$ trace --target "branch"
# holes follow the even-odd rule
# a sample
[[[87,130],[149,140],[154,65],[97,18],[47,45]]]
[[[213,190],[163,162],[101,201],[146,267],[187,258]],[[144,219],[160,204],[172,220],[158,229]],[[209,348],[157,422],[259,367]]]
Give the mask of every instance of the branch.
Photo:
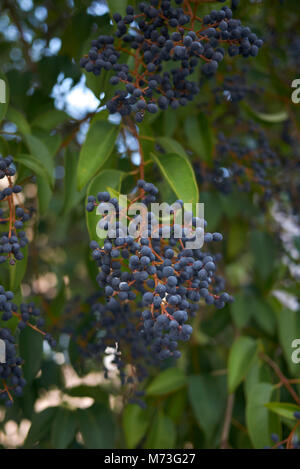
[[[234,407],[234,402],[235,398],[234,394],[230,394],[228,397],[224,423],[222,432],[221,439],[220,449],[228,449],[229,445],[228,444],[229,434],[231,425],[233,409]]]
[[[262,352],[261,357],[265,362],[269,364],[269,365],[274,371],[279,378],[282,383],[286,388],[297,404],[300,405],[300,398],[295,391],[291,385],[289,381],[281,371],[277,364],[269,357],[263,353]]]
[[[29,67],[35,73],[37,70],[36,64],[33,62],[29,52],[29,45],[25,38],[25,37],[22,25],[18,16],[17,11],[15,7],[10,0],[4,0],[3,7],[7,9],[11,20],[14,23],[18,30],[20,35],[20,39],[24,56],[27,63]]]

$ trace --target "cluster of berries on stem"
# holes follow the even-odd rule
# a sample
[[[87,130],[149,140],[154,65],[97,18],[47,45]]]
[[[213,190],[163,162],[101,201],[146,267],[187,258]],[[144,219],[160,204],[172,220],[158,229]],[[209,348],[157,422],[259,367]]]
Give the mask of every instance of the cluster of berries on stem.
[[[87,72],[91,72],[95,75],[111,72],[110,83],[119,87],[114,96],[105,104],[110,113],[119,113],[124,116],[134,113],[137,122],[142,122],[146,112],[154,114],[169,107],[176,109],[180,106],[186,106],[199,92],[199,76],[197,72],[200,66],[203,76],[210,77],[215,75],[227,52],[231,56],[255,57],[263,43],[249,27],[244,27],[239,19],[233,19],[232,9],[225,6],[218,10],[213,10],[202,18],[197,15],[198,6],[197,2],[178,0],[150,0],[149,4],[145,2],[139,3],[137,12],[132,5],[127,7],[127,14],[123,17],[117,12],[113,17],[117,28],[114,35],[101,35],[93,41],[89,53],[81,59],[80,64]]]
[[[232,297],[224,291],[224,280],[216,274],[217,264],[220,256],[207,251],[204,247],[190,248],[188,243],[195,240],[197,235],[203,234],[204,245],[222,241],[222,234],[205,232],[206,222],[190,212],[184,212],[184,225],[178,222],[178,212],[183,210],[183,201],[177,201],[170,209],[171,218],[168,222],[150,210],[157,199],[158,189],[151,183],[139,180],[126,210],[131,208],[134,203],[140,202],[147,212],[143,220],[137,215],[125,218],[129,220],[129,228],[139,226],[136,237],[128,236],[122,213],[125,207],[120,207],[118,199],[105,192],[98,193],[97,197],[88,196],[87,212],[96,211],[103,214],[98,224],[102,239],[101,243],[93,240],[90,245],[93,257],[99,268],[97,281],[105,297],[105,306],[94,307],[98,313],[102,330],[107,330],[107,325],[111,326],[115,334],[113,338],[115,343],[130,341],[131,334],[135,327],[136,344],[143,342],[143,346],[150,354],[151,360],[160,361],[179,358],[178,341],[189,341],[193,330],[188,319],[195,317],[201,304],[214,305],[218,308],[222,308],[228,303],[232,301]],[[100,350],[105,350],[107,337],[111,340],[111,334],[105,334],[99,341]],[[119,322],[124,323],[126,314],[127,319],[134,317],[133,325],[119,328]],[[109,206],[114,208],[114,216],[109,210]],[[137,354],[130,353],[129,360],[133,358]],[[126,360],[126,354],[121,361]]]
[[[27,382],[23,377],[22,366],[23,362],[22,358],[17,355],[17,347],[15,339],[9,328],[0,327],[1,352],[4,352],[4,362],[0,364],[0,399],[4,399],[6,407],[13,405],[13,396],[20,397],[22,394],[23,389]],[[44,326],[45,321],[41,314],[40,309],[36,307],[34,303],[21,303],[19,307],[13,302],[14,298],[14,294],[10,291],[5,291],[4,287],[0,285],[0,318],[1,322],[7,323],[13,318],[17,318],[17,329],[20,331],[28,327],[41,334],[45,340],[47,340],[50,346],[55,347],[56,343],[50,334],[44,332],[40,328]]]
[[[28,243],[28,239],[24,230],[24,223],[28,221],[32,213],[23,207],[21,196],[22,186],[15,184],[13,179],[16,173],[13,158],[10,156],[3,158],[1,155],[0,160],[0,179],[4,181],[4,185],[6,185],[0,192],[0,201],[1,205],[0,212],[0,224],[8,228],[6,232],[1,230],[0,241],[0,264],[7,262],[12,265],[24,258],[22,250]]]

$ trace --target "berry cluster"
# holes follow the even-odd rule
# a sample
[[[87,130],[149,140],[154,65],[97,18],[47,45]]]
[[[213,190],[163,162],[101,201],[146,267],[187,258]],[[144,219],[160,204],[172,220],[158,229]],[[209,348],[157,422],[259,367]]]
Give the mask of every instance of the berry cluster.
[[[213,93],[215,97],[217,105],[225,101],[229,101],[233,103],[237,103],[246,98],[247,96],[252,95],[260,91],[259,87],[256,85],[248,84],[246,78],[246,73],[239,72],[241,73],[227,77],[222,80],[222,84],[213,90]]]
[[[220,63],[224,60],[226,50],[223,46],[227,44],[229,56],[255,57],[263,43],[249,27],[242,26],[241,21],[233,18],[232,10],[224,5],[220,11],[214,10],[202,18],[198,17],[196,9],[182,0],[176,0],[173,7],[171,0],[150,0],[150,3],[140,2],[137,13],[132,6],[128,6],[126,17],[116,13],[113,18],[117,26],[115,36],[102,35],[92,42],[92,46],[88,54],[81,59],[80,64],[87,71],[98,75],[103,71],[114,71],[109,81],[113,85],[120,85],[113,98],[106,103],[109,113],[119,113],[123,116],[135,113],[136,122],[142,122],[146,112],[153,113],[166,109],[170,106],[174,109],[185,105],[194,98],[199,91],[199,86],[195,74],[200,64],[204,75],[210,77],[216,73]],[[132,58],[132,66],[128,65],[127,54]]]
[[[13,394],[18,397],[22,394],[22,390],[26,383],[25,379],[23,378],[21,366],[23,362],[21,358],[17,356],[15,340],[9,329],[0,327],[0,339],[4,342],[5,362],[0,364],[0,382],[2,381],[3,388],[0,391],[0,398],[5,400],[5,405],[11,406],[13,402]],[[22,303],[19,308],[13,301],[15,295],[10,291],[5,291],[4,287],[0,285],[0,317],[1,321],[6,322],[15,317],[18,321],[17,329],[22,330],[27,326],[42,334],[44,338],[48,341],[49,345],[53,347],[57,344],[50,334],[49,335],[38,329],[44,325],[44,320],[41,316],[40,310],[36,307],[34,303]]]
[[[248,192],[252,189],[262,192],[264,200],[269,200],[272,194],[272,185],[276,180],[281,163],[280,159],[276,153],[271,147],[266,134],[255,122],[238,121],[237,126],[247,128],[248,135],[245,137],[240,133],[234,136],[219,134],[216,149],[216,157],[213,162],[213,167],[206,165],[205,162],[195,163],[195,171],[200,182],[211,184],[224,194],[228,194],[234,189],[241,191]]]
[[[3,204],[3,208],[0,208],[0,224],[8,227],[8,231],[2,231],[0,238],[0,264],[4,263],[7,261],[12,265],[14,265],[16,261],[21,260],[25,257],[21,250],[28,244],[28,240],[24,231],[23,232],[24,223],[30,219],[30,213],[23,208],[18,202],[18,196],[22,190],[22,186],[14,184],[13,177],[16,173],[16,171],[13,160],[11,156],[4,158],[0,156],[0,179],[7,181],[7,187],[6,187],[0,191],[0,200]]]
[[[281,210],[286,213],[292,214],[299,221],[300,206],[299,202],[300,198],[300,176],[299,178],[300,160],[298,130],[294,123],[288,118],[283,124],[281,136],[283,140],[287,145],[288,151],[284,156],[279,180],[277,184],[277,192],[281,195],[278,199],[278,203]]]
[[[17,356],[15,340],[11,333],[9,329],[5,328],[0,328],[0,340],[4,342],[5,346],[6,362],[4,363],[0,363],[0,381],[3,385],[3,389],[0,389],[0,399],[5,401],[5,406],[10,407],[13,402],[12,393],[13,391],[16,397],[21,396],[23,389],[26,384],[26,380],[22,377],[22,370],[21,366],[23,362],[21,358]]]
[[[83,365],[86,359],[92,359],[103,364],[105,378],[109,380],[109,373],[112,365],[118,369],[120,380],[123,386],[126,386],[126,397],[132,403],[136,403],[144,408],[145,404],[141,398],[144,393],[139,388],[139,384],[148,377],[151,371],[161,366],[162,362],[155,357],[151,351],[152,338],[150,334],[141,332],[141,312],[142,304],[133,302],[115,302],[109,306],[100,302],[103,296],[98,293],[89,298],[81,305],[78,300],[70,305],[65,312],[63,332],[71,336],[72,344],[76,345],[79,364]],[[110,365],[108,369],[104,359],[109,356]]]
[[[203,221],[189,212],[184,212],[185,225],[177,223],[178,210],[170,208],[171,222],[162,221],[152,212],[148,210],[156,200],[158,189],[152,184],[139,179],[134,195],[134,203],[139,199],[147,211],[146,224],[137,216],[132,218],[129,224],[139,224],[140,229],[136,238],[128,235],[122,219],[122,211],[116,198],[111,198],[109,192],[100,192],[97,197],[89,196],[87,208],[89,213],[99,207],[103,215],[98,225],[106,235],[102,245],[95,241],[91,241],[92,256],[100,269],[97,278],[98,285],[104,290],[106,305],[100,305],[98,311],[100,319],[101,329],[108,331],[101,342],[101,351],[105,350],[107,337],[117,343],[131,341],[130,336],[135,338],[130,346],[134,347],[144,341],[143,347],[150,351],[151,360],[161,361],[171,358],[179,358],[178,341],[188,341],[193,330],[187,321],[195,316],[200,304],[214,305],[218,308],[222,308],[233,299],[229,294],[223,291],[224,285],[222,278],[216,275],[216,266],[219,256],[208,252],[202,248],[189,249],[186,245],[191,239],[195,240],[196,235],[202,232],[204,237],[204,243],[220,242],[223,236],[219,233],[205,233],[200,226]],[[108,203],[115,208],[116,220],[112,220],[111,215],[108,211]],[[178,200],[175,206],[182,210],[183,202]],[[129,357],[134,360],[137,353],[130,352]]]

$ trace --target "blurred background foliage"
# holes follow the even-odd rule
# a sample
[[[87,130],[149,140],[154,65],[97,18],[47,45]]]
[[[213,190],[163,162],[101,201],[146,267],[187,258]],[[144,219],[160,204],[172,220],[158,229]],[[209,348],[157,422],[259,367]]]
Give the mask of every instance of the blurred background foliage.
[[[34,299],[46,312],[48,330],[60,338],[56,351],[43,346],[39,336],[33,330],[23,334],[19,344],[25,363],[25,374],[28,384],[22,398],[16,399],[13,409],[0,408],[0,443],[2,447],[51,448],[259,448],[272,445],[271,436],[274,432],[286,439],[295,424],[292,411],[300,408],[286,388],[287,381],[299,397],[300,365],[292,362],[292,340],[300,338],[299,273],[300,230],[299,225],[299,171],[300,105],[291,103],[292,81],[300,76],[300,6],[298,0],[242,0],[234,14],[266,41],[257,58],[246,61],[242,58],[225,61],[215,78],[201,83],[201,91],[194,102],[176,111],[171,110],[148,117],[140,127],[141,135],[149,137],[143,143],[147,162],[152,151],[159,158],[164,151],[179,153],[193,164],[209,230],[223,233],[221,270],[229,292],[235,296],[235,302],[222,310],[202,307],[195,321],[192,341],[181,347],[183,355],[176,366],[157,372],[145,383],[147,409],[126,402],[126,396],[113,369],[109,372],[110,380],[104,379],[102,363],[79,360],[66,332],[62,333],[66,320],[79,307],[88,312],[86,298],[97,290],[95,268],[89,256],[89,236],[85,212],[85,194],[114,187],[125,193],[134,186],[133,176],[127,175],[138,162],[136,142],[125,148],[116,119],[110,120],[109,129],[113,128],[109,155],[86,179],[77,174],[79,156],[90,125],[100,133],[109,116],[103,107],[112,90],[107,78],[85,76],[78,65],[80,57],[89,50],[91,39],[111,29],[109,7],[112,12],[125,10],[126,0],[45,0],[2,0],[0,10],[0,50],[1,78],[8,82],[9,104],[0,108],[0,153],[13,155],[18,164],[18,178],[25,182],[26,198],[38,210],[27,231],[31,241],[27,258],[11,279],[5,270],[0,272],[1,284],[11,287],[19,298]],[[273,193],[268,201],[264,189],[253,179],[247,191],[234,185],[226,194],[207,176],[218,155],[219,134],[258,146],[257,127],[282,161],[272,178]],[[164,200],[173,201],[176,196],[156,164],[147,164],[145,179],[158,185]],[[92,158],[103,150],[95,145],[83,150]],[[201,16],[211,10],[212,5],[199,2]],[[90,230],[94,221],[88,220]]]

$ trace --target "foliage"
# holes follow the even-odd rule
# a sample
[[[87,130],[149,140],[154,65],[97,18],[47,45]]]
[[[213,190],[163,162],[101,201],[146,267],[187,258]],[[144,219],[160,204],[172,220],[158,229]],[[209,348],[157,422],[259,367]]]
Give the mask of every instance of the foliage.
[[[134,0],[29,1],[3,0],[0,11],[0,79],[5,81],[7,103],[0,103],[0,153],[2,158],[13,157],[17,171],[16,184],[22,186],[26,207],[33,207],[25,221],[28,247],[23,246],[11,265],[12,254],[5,253],[0,269],[0,284],[5,292],[13,291],[15,304],[27,322],[26,304],[43,310],[50,347],[31,327],[19,332],[17,317],[0,319],[0,332],[8,328],[23,360],[24,388],[22,396],[11,396],[15,405],[6,408],[0,399],[0,443],[2,447],[47,448],[228,448],[296,447],[300,434],[300,365],[292,361],[293,341],[300,338],[299,289],[297,283],[299,255],[299,169],[300,107],[291,100],[293,80],[298,79],[300,42],[299,32],[300,8],[297,0],[271,2],[191,0],[183,2],[194,22],[183,21],[183,35],[203,18],[211,27],[210,11],[233,6],[233,15],[255,34],[249,48],[244,37],[230,38],[234,48],[227,52],[231,44],[211,43],[215,59],[203,54],[204,68],[193,65],[189,79],[197,84],[183,89],[189,99],[177,96],[179,105],[159,99],[159,94],[146,94],[147,114],[143,106],[131,116],[123,95],[119,94],[117,108],[113,104],[115,88],[112,71],[86,67],[92,43],[100,35],[109,36],[119,31],[120,61],[135,71],[135,84],[140,73],[155,73],[139,69],[140,63],[134,63],[135,46],[125,40],[120,21],[110,21],[116,13],[126,16],[126,5],[138,7]],[[223,235],[223,240],[210,253],[218,265],[219,293],[225,290],[235,298],[220,309],[201,301],[194,317],[190,316],[193,333],[189,341],[179,344],[181,358],[149,366],[140,383],[121,383],[120,376],[135,374],[133,347],[106,350],[104,360],[97,347],[109,329],[97,317],[108,313],[105,290],[99,286],[99,271],[89,249],[90,240],[95,240],[98,217],[95,211],[86,209],[98,192],[109,192],[109,198],[128,193],[132,199],[139,178],[156,185],[162,201],[204,202],[208,232]],[[31,421],[27,437],[12,443],[5,432],[7,422],[14,421],[21,428],[23,420]],[[220,19],[204,41],[220,33]],[[1,238],[5,237],[4,215],[0,214]],[[126,73],[120,86],[123,91],[130,80]],[[0,201],[4,203],[15,196],[7,192]],[[111,357],[121,370],[121,375],[109,362]],[[173,62],[166,59],[163,66],[171,68]],[[136,299],[134,311],[142,310]],[[59,396],[53,404],[53,390]],[[120,315],[130,311],[122,306]],[[176,49],[179,60],[183,50]],[[5,159],[10,170],[13,162]],[[114,347],[114,335],[109,346]]]

